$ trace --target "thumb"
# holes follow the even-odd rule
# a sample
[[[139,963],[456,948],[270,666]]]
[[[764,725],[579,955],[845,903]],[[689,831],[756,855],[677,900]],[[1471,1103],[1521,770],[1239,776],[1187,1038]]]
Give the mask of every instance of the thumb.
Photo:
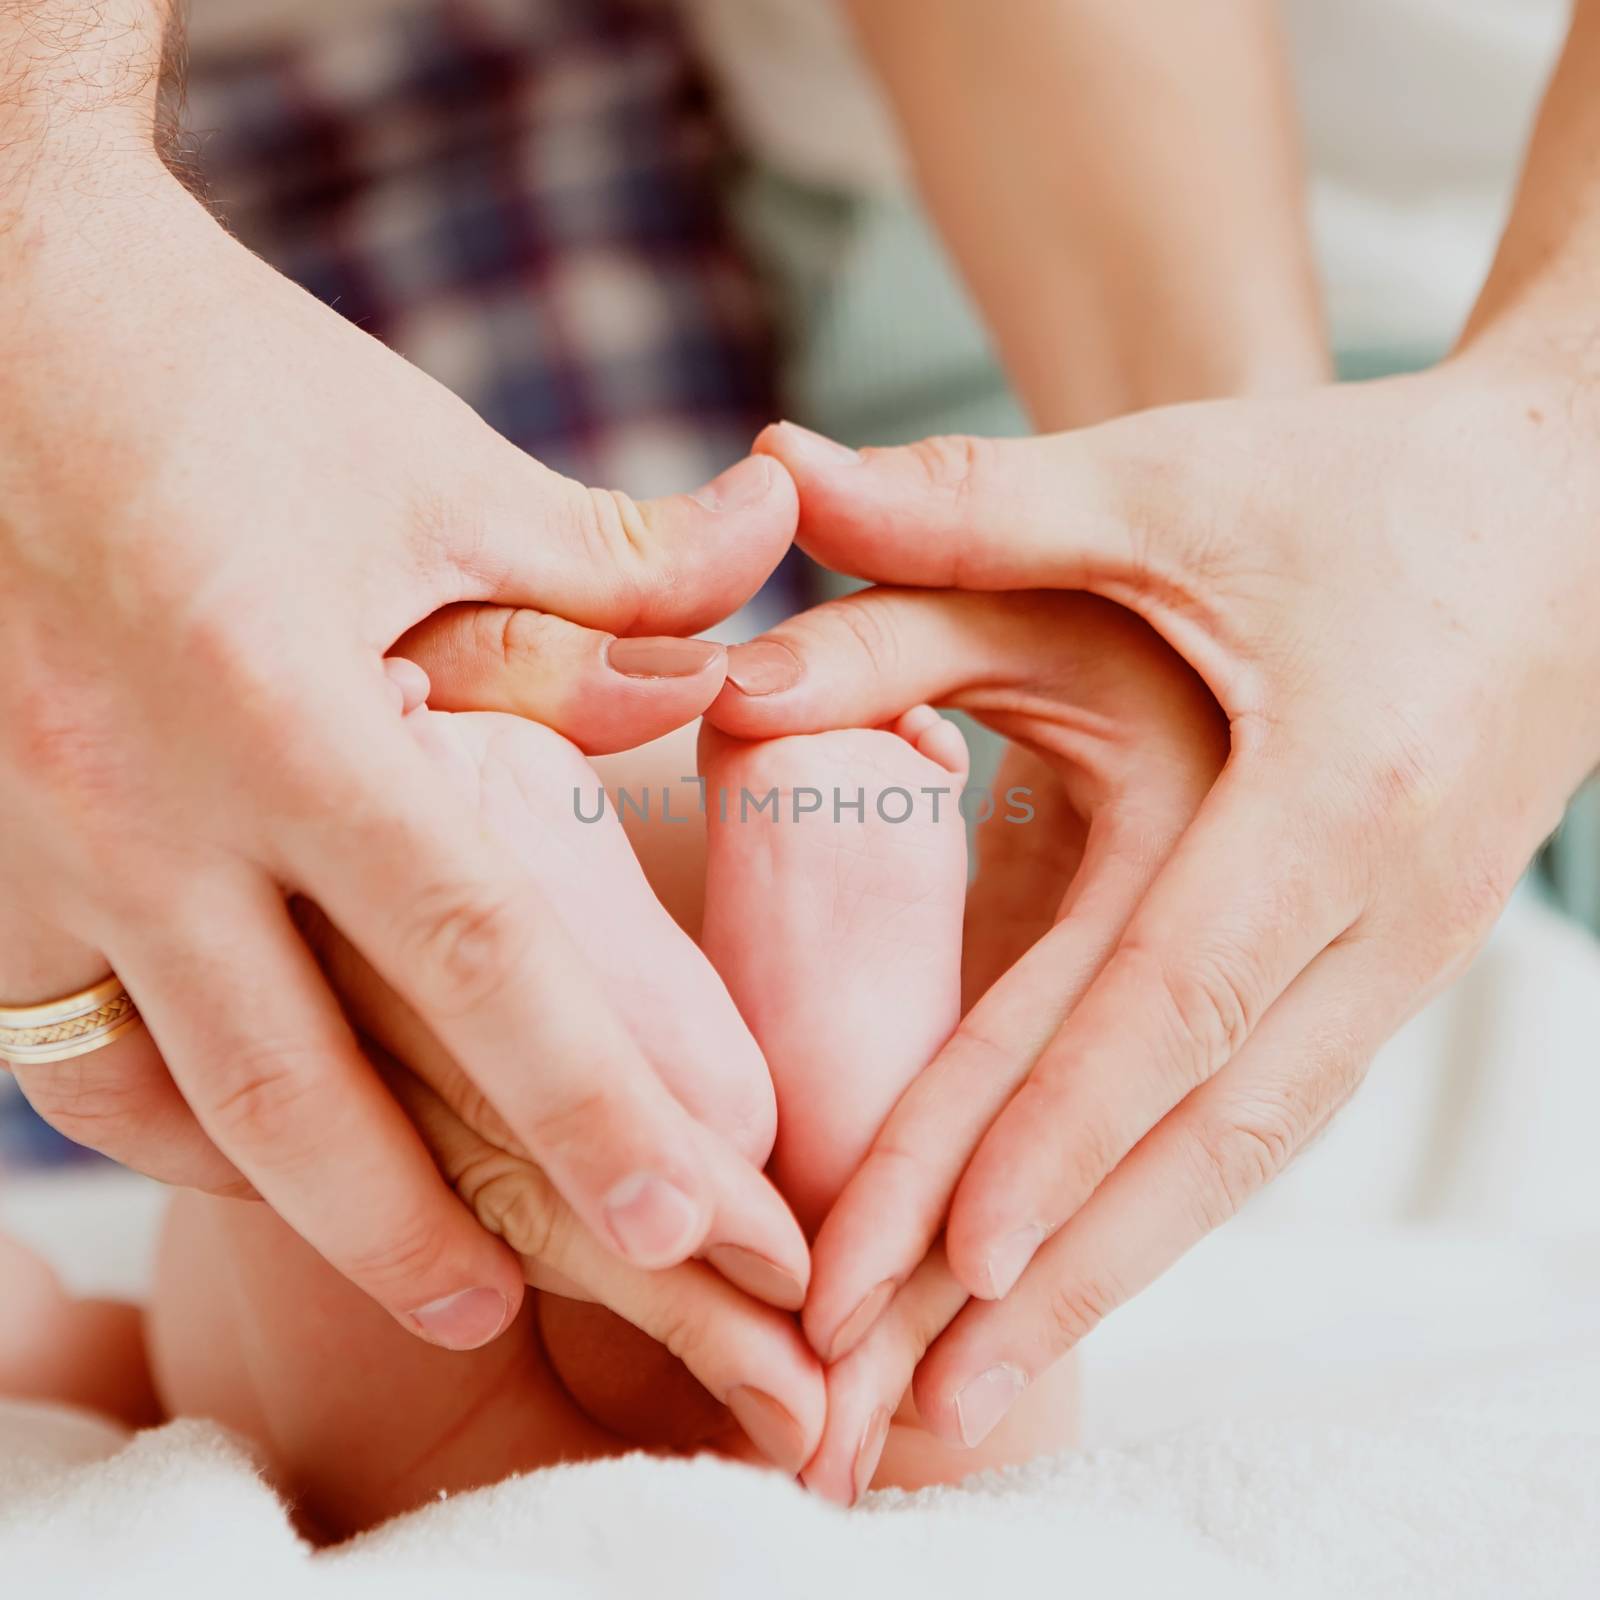
[[[1114,437],[1110,428],[1016,440],[958,436],[929,438],[908,446],[859,452],[785,421],[763,431],[754,449],[781,462],[800,490],[799,541],[808,554],[831,568],[880,583],[978,590],[1043,587],[1102,589],[1101,581],[1138,570],[1138,518],[1127,514],[1128,484],[1108,446]]]
[[[711,641],[651,636],[622,638],[578,625],[539,610],[462,603],[441,610],[410,631],[394,647],[397,654],[423,668],[430,683],[421,696],[437,711],[504,711],[547,725],[591,756],[632,749],[688,723],[703,712],[724,685],[726,650]]]
[[[726,685],[707,714],[709,721],[736,738],[755,739],[891,722],[910,707],[924,703],[966,710],[989,722],[1002,724],[1009,713],[1027,715],[1044,692],[1051,702],[1104,701],[1108,656],[1125,644],[1117,629],[1138,626],[1118,608],[1089,595],[1038,590],[987,594],[882,587],[851,594],[790,618],[753,642],[729,650]]]
[[[479,476],[471,488],[470,515],[454,508],[431,519],[432,559],[453,573],[454,599],[486,601],[541,610],[591,628],[618,634],[688,634],[721,620],[755,594],[791,547],[798,513],[795,486],[780,463],[769,457],[745,457],[699,491],[639,502],[618,491],[595,489],[556,474],[517,452],[509,470]]]

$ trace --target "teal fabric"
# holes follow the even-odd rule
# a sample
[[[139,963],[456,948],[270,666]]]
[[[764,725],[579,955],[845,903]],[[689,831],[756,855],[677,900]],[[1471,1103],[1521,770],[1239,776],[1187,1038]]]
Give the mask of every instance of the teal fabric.
[[[748,241],[777,299],[783,346],[782,402],[788,417],[853,444],[897,444],[936,433],[965,432],[1002,436],[1027,433],[1027,419],[1007,387],[978,317],[919,206],[910,197],[889,193],[867,196],[800,185],[774,173],[757,171],[745,178],[735,208]],[[1593,784],[1577,797],[1559,833],[1540,857],[1535,880],[1565,908],[1600,933],[1600,786]],[[1347,382],[1426,368],[1444,352],[1421,346],[1341,350],[1338,375]],[[994,760],[994,739],[967,726],[979,771]],[[839,592],[847,583],[821,574],[819,593]]]

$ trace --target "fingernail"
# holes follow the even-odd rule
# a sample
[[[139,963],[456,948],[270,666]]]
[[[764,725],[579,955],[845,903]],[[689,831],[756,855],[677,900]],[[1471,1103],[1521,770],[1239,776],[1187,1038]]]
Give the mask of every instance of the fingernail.
[[[869,1490],[883,1452],[890,1424],[889,1411],[880,1407],[873,1414],[864,1432],[856,1453],[852,1477],[853,1503],[859,1501]]]
[[[635,1264],[649,1268],[674,1264],[685,1258],[695,1246],[700,1220],[698,1209],[685,1193],[666,1180],[652,1173],[636,1173],[616,1184],[605,1198],[604,1208],[611,1231],[622,1253]]]
[[[694,676],[712,665],[721,653],[721,646],[707,641],[668,637],[616,638],[605,649],[606,664],[619,675],[640,679],[670,679]]]
[[[706,1259],[725,1278],[758,1299],[784,1310],[797,1310],[804,1304],[805,1292],[803,1285],[789,1272],[756,1253],[735,1245],[721,1244],[706,1250]]]
[[[800,679],[802,670],[799,660],[788,647],[775,641],[759,640],[750,643],[735,645],[728,650],[728,681],[747,696],[758,697],[778,693],[793,687]]]
[[[956,1395],[955,1404],[960,1431],[964,1444],[969,1448],[975,1447],[996,1427],[1026,1387],[1028,1379],[1020,1369],[1008,1363],[1000,1363],[991,1367],[967,1383]]]
[[[709,511],[716,512],[743,509],[764,499],[772,486],[773,464],[767,457],[751,456],[741,460],[688,497]]]
[[[857,450],[793,422],[783,421],[778,424],[775,431],[782,436],[784,447],[797,458],[820,465],[858,464],[864,459]]]
[[[726,1403],[750,1440],[777,1466],[790,1475],[798,1474],[806,1460],[805,1440],[801,1428],[792,1415],[772,1397],[750,1386],[738,1386],[730,1393]]]
[[[1010,1292],[1035,1254],[1045,1235],[1044,1228],[1030,1224],[1007,1235],[991,1248],[985,1262],[991,1298],[1000,1299]]]
[[[884,1281],[871,1291],[839,1327],[826,1358],[830,1364],[839,1360],[858,1344],[875,1323],[894,1294],[896,1285],[893,1279]]]
[[[473,1350],[493,1342],[508,1322],[509,1304],[504,1295],[493,1289],[480,1287],[466,1290],[435,1300],[410,1313],[410,1319],[420,1334],[433,1344],[455,1351]]]

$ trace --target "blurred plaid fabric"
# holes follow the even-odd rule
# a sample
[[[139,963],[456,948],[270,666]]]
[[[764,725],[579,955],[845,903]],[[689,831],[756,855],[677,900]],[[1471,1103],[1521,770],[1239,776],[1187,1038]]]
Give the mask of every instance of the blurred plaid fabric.
[[[426,0],[409,9],[326,29],[301,46],[189,63],[186,139],[212,203],[243,241],[318,297],[446,383],[504,435],[562,472],[645,496],[697,486],[744,453],[755,432],[775,414],[773,339],[762,289],[724,220],[723,183],[731,159],[674,10],[647,0]],[[0,1072],[0,1168],[72,1159],[74,1149],[33,1118],[8,1078]],[[796,565],[787,565],[750,616],[750,632],[796,606]]]
[[[240,238],[328,304],[405,355],[468,401],[493,427],[563,472],[642,495],[694,486],[740,456],[773,408],[772,342],[762,291],[724,219],[721,181],[731,160],[674,10],[646,0],[429,0],[270,55],[190,62],[186,121],[213,201]]]

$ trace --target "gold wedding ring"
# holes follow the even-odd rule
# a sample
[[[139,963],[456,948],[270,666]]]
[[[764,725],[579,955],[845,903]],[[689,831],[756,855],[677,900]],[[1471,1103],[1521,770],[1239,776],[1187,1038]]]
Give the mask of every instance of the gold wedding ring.
[[[98,1051],[138,1026],[141,1020],[136,1005],[120,981],[113,975],[95,986],[51,1002],[27,1007],[0,1007],[0,1059],[14,1067],[40,1065],[64,1061]]]

